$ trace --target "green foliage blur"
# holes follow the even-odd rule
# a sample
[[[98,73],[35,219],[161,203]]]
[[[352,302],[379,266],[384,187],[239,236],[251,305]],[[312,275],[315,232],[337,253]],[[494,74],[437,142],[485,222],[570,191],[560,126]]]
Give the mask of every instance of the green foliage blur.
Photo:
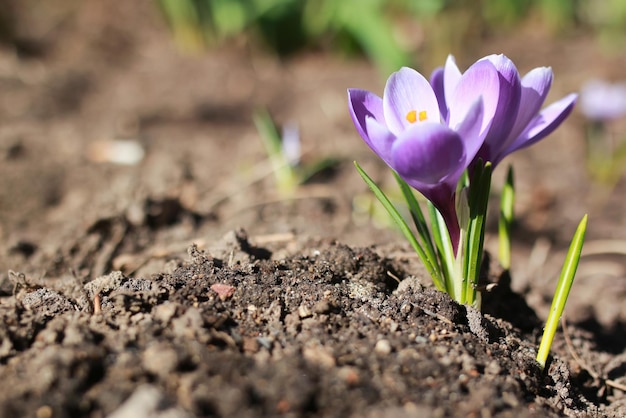
[[[168,21],[176,41],[184,50],[194,50],[221,42],[227,39],[244,34],[260,42],[280,56],[287,56],[305,48],[321,47],[330,42],[343,53],[352,54],[362,51],[384,70],[391,71],[410,62],[408,51],[395,39],[390,6],[383,0],[322,0],[318,1],[296,0],[157,0]]]
[[[384,75],[396,70],[403,65],[413,65],[417,51],[458,50],[488,34],[498,34],[525,24],[537,25],[556,35],[575,29],[582,29],[590,32],[609,49],[620,50],[626,43],[626,2],[622,0],[408,0],[155,0],[168,20],[174,38],[181,49],[195,51],[219,44],[229,39],[242,36],[259,43],[280,56],[287,56],[308,48],[329,48],[347,56],[362,54],[375,63]]]

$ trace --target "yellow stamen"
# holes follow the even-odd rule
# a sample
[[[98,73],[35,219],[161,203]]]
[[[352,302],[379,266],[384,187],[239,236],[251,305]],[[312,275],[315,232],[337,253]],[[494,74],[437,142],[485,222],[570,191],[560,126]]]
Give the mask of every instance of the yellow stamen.
[[[412,110],[408,112],[406,116],[406,120],[410,123],[414,123],[418,121],[422,122],[423,121],[427,120],[427,112],[424,110],[419,112],[419,114],[416,110]]]

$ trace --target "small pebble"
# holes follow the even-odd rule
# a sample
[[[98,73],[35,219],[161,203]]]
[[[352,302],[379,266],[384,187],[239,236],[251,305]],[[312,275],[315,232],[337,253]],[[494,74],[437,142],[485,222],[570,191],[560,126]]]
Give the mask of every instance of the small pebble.
[[[360,381],[360,376],[357,368],[349,366],[344,366],[339,369],[337,373],[338,377],[342,380],[347,384],[351,386],[357,385]]]
[[[501,371],[501,367],[498,363],[497,361],[493,360],[487,365],[485,369],[485,373],[491,375],[499,375]]]
[[[177,406],[171,406],[167,395],[160,389],[155,386],[147,384],[143,384],[136,389],[120,406],[107,416],[110,418],[179,418],[187,418],[192,416]]]
[[[414,339],[417,344],[424,344],[429,342],[429,341],[426,337],[420,336],[416,336],[415,339]]]
[[[392,349],[391,345],[389,341],[385,339],[380,339],[382,340],[378,340],[375,346],[374,350],[376,354],[383,356],[389,355],[390,354]]]
[[[51,407],[47,405],[44,405],[37,409],[36,413],[36,417],[39,418],[52,418],[53,416],[53,411]]]
[[[253,353],[255,353],[259,351],[259,343],[256,337],[244,337],[242,347],[244,352]]]
[[[149,372],[162,377],[165,378],[176,369],[178,362],[178,355],[175,349],[164,343],[155,343],[148,346],[146,350],[142,354],[142,359],[143,367]]]
[[[301,318],[307,318],[312,316],[312,312],[311,311],[308,307],[304,305],[300,305],[298,308],[298,316]]]
[[[167,323],[176,315],[177,305],[171,302],[165,302],[155,307],[154,314],[155,319],[163,323]]]
[[[93,142],[88,146],[87,157],[90,161],[98,163],[110,163],[122,165],[136,165],[144,158],[145,152],[143,148],[139,142],[135,140],[102,140]]]
[[[315,305],[313,309],[316,314],[325,314],[330,312],[331,308],[330,303],[326,300],[322,300]]]
[[[318,345],[314,346],[303,348],[303,355],[304,359],[312,363],[329,369],[335,367],[336,362],[335,359],[329,350],[322,346]]]
[[[229,298],[233,295],[236,289],[236,288],[230,285],[222,283],[216,283],[212,285],[211,284],[210,289],[219,295],[220,300],[224,301]]]

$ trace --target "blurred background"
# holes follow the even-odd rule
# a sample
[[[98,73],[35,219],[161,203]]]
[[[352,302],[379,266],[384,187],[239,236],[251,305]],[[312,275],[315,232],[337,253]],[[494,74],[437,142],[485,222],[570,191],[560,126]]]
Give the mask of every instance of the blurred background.
[[[366,58],[385,75],[404,65],[435,67],[451,52],[458,55],[464,50],[470,57],[485,40],[503,37],[524,41],[524,33],[538,32],[548,40],[587,35],[605,54],[620,53],[626,44],[626,6],[621,0],[515,0],[504,2],[493,0],[468,1],[425,0],[421,1],[397,0],[154,0],[151,5],[166,23],[172,38],[181,51],[188,53],[201,53],[228,45],[244,46],[283,59],[313,52],[331,53],[349,59]],[[5,46],[13,48],[22,57],[36,57],[50,50],[57,39],[55,35],[71,26],[78,15],[89,9],[94,13],[129,13],[114,3],[99,6],[96,1],[60,0],[3,0],[0,15],[0,37]],[[113,44],[123,39],[100,40]],[[128,15],[117,17],[122,20],[134,18]],[[144,25],[149,22],[138,20],[135,25]],[[150,20],[156,18],[151,14],[144,17]]]
[[[401,66],[423,64],[431,66],[441,62],[449,51],[471,50],[489,37],[510,36],[521,30],[540,30],[550,37],[570,36],[575,32],[587,32],[607,53],[621,51],[624,46],[626,22],[626,5],[618,0],[516,0],[504,2],[495,0],[468,1],[430,0],[421,1],[399,0],[314,0],[160,0],[156,2],[166,17],[175,40],[183,50],[196,51],[239,37],[255,40],[253,46],[262,47],[278,56],[285,57],[308,50],[326,50],[348,57],[366,56],[385,75]]]
[[[558,137],[570,136],[568,154],[584,159],[585,173],[574,174],[607,190],[600,200],[605,201],[621,177],[626,147],[622,147],[624,95],[626,31],[626,4],[619,0],[412,1],[408,0],[143,0],[132,2],[93,0],[3,0],[0,12],[0,129],[4,156],[18,165],[19,156],[45,155],[47,160],[36,165],[25,163],[26,176],[13,166],[3,177],[8,184],[0,191],[0,212],[6,229],[31,223],[30,211],[57,206],[73,188],[71,163],[86,169],[76,180],[87,182],[92,171],[96,179],[109,169],[112,177],[141,163],[144,168],[162,155],[186,169],[157,168],[145,194],[167,195],[180,176],[214,179],[211,185],[198,185],[200,195],[232,202],[231,192],[239,180],[250,185],[263,175],[254,171],[280,149],[262,144],[269,131],[281,142],[281,128],[290,126],[297,152],[293,165],[308,163],[312,167],[294,183],[313,177],[317,170],[332,168],[333,162],[369,155],[350,126],[345,105],[345,88],[360,87],[381,93],[387,75],[406,64],[427,75],[453,53],[462,70],[484,54],[505,53],[516,62],[522,74],[536,66],[549,65],[555,69],[555,84],[548,102],[574,90],[583,92],[583,105],[577,109],[578,125],[566,124],[573,132],[557,133]],[[268,109],[270,129],[263,135],[253,117],[259,109]],[[197,155],[211,156],[228,154],[228,165],[222,158],[203,166],[194,162]],[[14,191],[15,177],[36,179]],[[204,204],[201,212],[215,212],[214,200]],[[560,164],[549,161],[556,171],[563,172]],[[554,189],[568,189],[555,180]],[[537,158],[550,159],[540,152]]]

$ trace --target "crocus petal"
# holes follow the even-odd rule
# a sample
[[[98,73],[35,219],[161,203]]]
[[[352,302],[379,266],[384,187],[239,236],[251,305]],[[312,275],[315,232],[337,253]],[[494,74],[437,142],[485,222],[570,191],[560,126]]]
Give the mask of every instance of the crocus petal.
[[[410,121],[408,117],[409,113],[413,113],[427,118],[419,120],[422,122],[426,121],[440,123],[440,115],[437,99],[429,82],[418,71],[405,67],[391,75],[387,82],[384,93],[383,100],[384,119],[389,130],[396,135],[400,135],[404,130],[409,129],[414,121]]]
[[[487,61],[491,62],[497,70],[499,77],[499,87],[496,110],[494,114],[493,122],[485,138],[484,146],[479,155],[486,160],[493,161],[493,157],[503,149],[516,120],[521,98],[521,82],[519,73],[513,62],[503,54],[488,56],[478,62]]]
[[[439,211],[442,215],[447,227],[455,254],[458,248],[460,233],[459,225],[456,213],[454,196],[456,187],[462,173],[466,168],[465,152],[462,139],[457,133],[442,125],[431,123],[419,124],[407,131],[392,145],[392,166],[407,183],[422,193]]]
[[[470,108],[467,113],[464,120],[457,126],[451,126],[451,128],[457,132],[462,139],[465,147],[466,167],[472,159],[473,159],[483,143],[484,136],[480,134],[480,130],[483,118],[483,103],[482,98],[479,97]]]
[[[368,91],[360,89],[348,89],[348,99],[349,111],[355,126],[360,135],[365,139],[367,137],[365,121],[367,116],[373,118],[383,125],[385,123],[384,119],[382,99],[376,95]]]
[[[509,142],[514,140],[522,133],[534,116],[536,116],[544,102],[552,85],[553,75],[551,68],[547,67],[540,67],[532,70],[523,77],[521,81],[522,90],[521,91],[521,98],[517,118],[509,136],[510,140]],[[502,148],[507,148],[509,144],[507,143]]]
[[[381,98],[374,94],[368,91],[359,89],[348,89],[348,96],[349,111],[356,129],[364,140],[376,154],[380,156],[389,165],[391,144],[396,137],[386,129],[383,113],[383,102]]]
[[[391,165],[391,149],[393,144],[397,137],[387,129],[384,125],[380,123],[372,117],[366,117],[365,122],[365,130],[367,135],[362,138],[379,157],[389,165]]]
[[[430,83],[432,87],[437,98],[442,119],[445,120],[447,119],[448,110],[445,98],[444,77],[444,67],[439,67],[432,72],[430,79]]]
[[[392,166],[410,185],[434,185],[444,182],[451,181],[456,182],[466,167],[462,165],[465,160],[465,150],[461,137],[454,131],[442,125],[433,123],[421,123],[404,132],[394,143],[391,152]]]
[[[464,73],[455,89],[449,104],[449,126],[454,127],[460,126],[466,117],[478,98],[482,97],[482,117],[480,131],[480,135],[484,138],[490,127],[497,110],[500,93],[500,82],[498,73],[492,63],[487,60],[483,60],[474,64]]]
[[[462,74],[457,65],[455,59],[451,54],[447,58],[444,68],[443,79],[444,86],[445,88],[443,96],[448,108],[453,102],[453,94],[462,77]]]
[[[498,161],[502,160],[505,156],[513,152],[531,145],[541,140],[554,131],[570,114],[577,100],[577,94],[572,93],[542,110],[530,123],[525,131],[499,156]]]

